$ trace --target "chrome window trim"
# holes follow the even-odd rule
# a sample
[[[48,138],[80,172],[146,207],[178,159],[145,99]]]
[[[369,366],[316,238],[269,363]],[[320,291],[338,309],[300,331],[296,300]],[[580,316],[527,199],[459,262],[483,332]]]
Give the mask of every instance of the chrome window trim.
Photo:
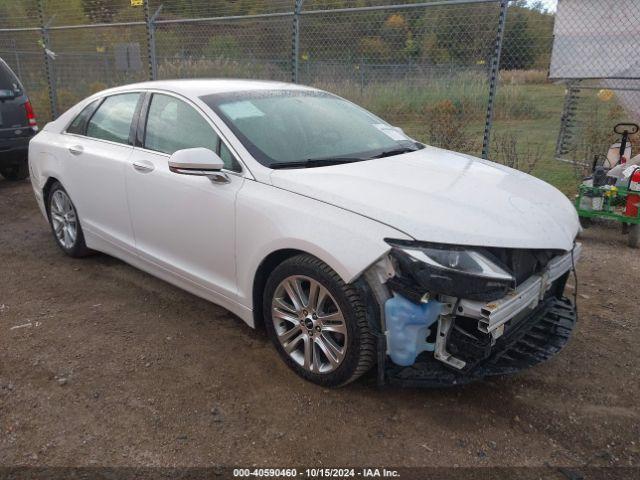
[[[134,89],[136,90],[124,91],[110,94],[108,93],[94,97],[90,97],[90,99],[86,99],[86,102],[79,111],[67,124],[60,134],[65,135],[71,135],[82,138],[88,138],[100,141],[133,147],[133,145],[119,143],[88,136],[71,133],[70,134],[67,130],[71,124],[82,112],[88,106],[95,101],[104,101],[106,98],[119,95],[135,93],[144,94],[146,90],[140,89]],[[93,112],[95,114],[97,110]]]
[[[69,133],[65,131],[61,133],[65,135],[81,139],[94,141],[112,145],[133,149],[134,147],[133,145],[121,143],[103,139],[81,135],[73,133]]]
[[[204,118],[221,140],[233,154],[240,166],[241,170],[240,172],[224,169],[222,171],[229,174],[246,178],[252,180],[256,180],[233,144],[221,131],[215,122],[206,111],[190,99],[182,95],[172,91],[159,88],[147,88],[145,89],[139,89],[125,90],[114,93],[106,93],[87,100],[78,113],[69,122],[61,134],[101,142],[108,144],[123,146],[169,157],[171,155],[128,144],[124,144],[107,140],[67,132],[68,127],[82,111],[87,106],[94,101],[99,100],[103,100],[108,97],[117,95],[135,93],[145,94],[146,93],[155,93],[168,95],[179,99],[193,107]]]

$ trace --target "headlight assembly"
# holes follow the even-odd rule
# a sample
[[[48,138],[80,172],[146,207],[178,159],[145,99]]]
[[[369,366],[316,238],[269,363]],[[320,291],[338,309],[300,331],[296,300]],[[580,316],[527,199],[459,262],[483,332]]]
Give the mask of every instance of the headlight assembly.
[[[398,262],[405,284],[409,280],[413,280],[413,288],[419,291],[446,295],[473,300],[489,301],[504,297],[509,290],[515,286],[515,279],[508,269],[490,254],[481,249],[414,242],[386,240],[393,248],[390,255]]]

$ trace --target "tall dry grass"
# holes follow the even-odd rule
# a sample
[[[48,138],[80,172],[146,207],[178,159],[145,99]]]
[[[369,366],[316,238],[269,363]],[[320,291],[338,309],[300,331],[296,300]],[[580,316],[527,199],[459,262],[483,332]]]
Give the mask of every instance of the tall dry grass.
[[[518,85],[541,84],[549,83],[548,70],[504,70],[500,72],[500,81],[506,85]]]
[[[223,57],[207,58],[165,58],[158,63],[158,79],[204,78],[245,78],[286,79],[290,78],[290,73],[285,71],[277,65],[265,62],[245,61],[234,60]]]
[[[427,81],[397,81],[381,83],[370,83],[364,87],[355,81],[316,81],[313,85],[345,97],[382,116],[393,118],[401,116],[426,117],[433,106],[448,101],[452,103],[458,112],[468,120],[476,120],[484,118],[487,109],[489,84],[483,75],[466,73],[449,77],[433,78]],[[500,120],[518,120],[539,118],[541,114],[535,98],[528,95],[526,91],[514,85],[502,85],[498,92],[495,107],[495,119]]]

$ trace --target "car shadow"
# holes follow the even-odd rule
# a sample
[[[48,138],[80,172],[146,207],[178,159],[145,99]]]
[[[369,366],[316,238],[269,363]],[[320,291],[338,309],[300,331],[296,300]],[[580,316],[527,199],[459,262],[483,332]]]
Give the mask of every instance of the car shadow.
[[[26,183],[30,183],[30,182],[29,178],[23,180],[13,181],[9,181],[4,178],[0,175],[0,190],[13,190],[18,189],[23,185]]]

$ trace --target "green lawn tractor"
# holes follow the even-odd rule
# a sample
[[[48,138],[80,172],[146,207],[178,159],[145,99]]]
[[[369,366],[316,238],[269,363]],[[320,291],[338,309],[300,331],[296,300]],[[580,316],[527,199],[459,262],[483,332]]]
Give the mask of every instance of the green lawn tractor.
[[[614,133],[621,135],[621,140],[611,146],[606,156],[599,156],[594,160],[592,175],[586,178],[580,186],[575,204],[583,226],[588,227],[592,218],[606,218],[621,223],[623,233],[628,234],[628,245],[633,248],[640,248],[640,154],[632,158],[632,147],[629,137],[639,132],[640,128],[636,123],[619,123],[614,128]]]

